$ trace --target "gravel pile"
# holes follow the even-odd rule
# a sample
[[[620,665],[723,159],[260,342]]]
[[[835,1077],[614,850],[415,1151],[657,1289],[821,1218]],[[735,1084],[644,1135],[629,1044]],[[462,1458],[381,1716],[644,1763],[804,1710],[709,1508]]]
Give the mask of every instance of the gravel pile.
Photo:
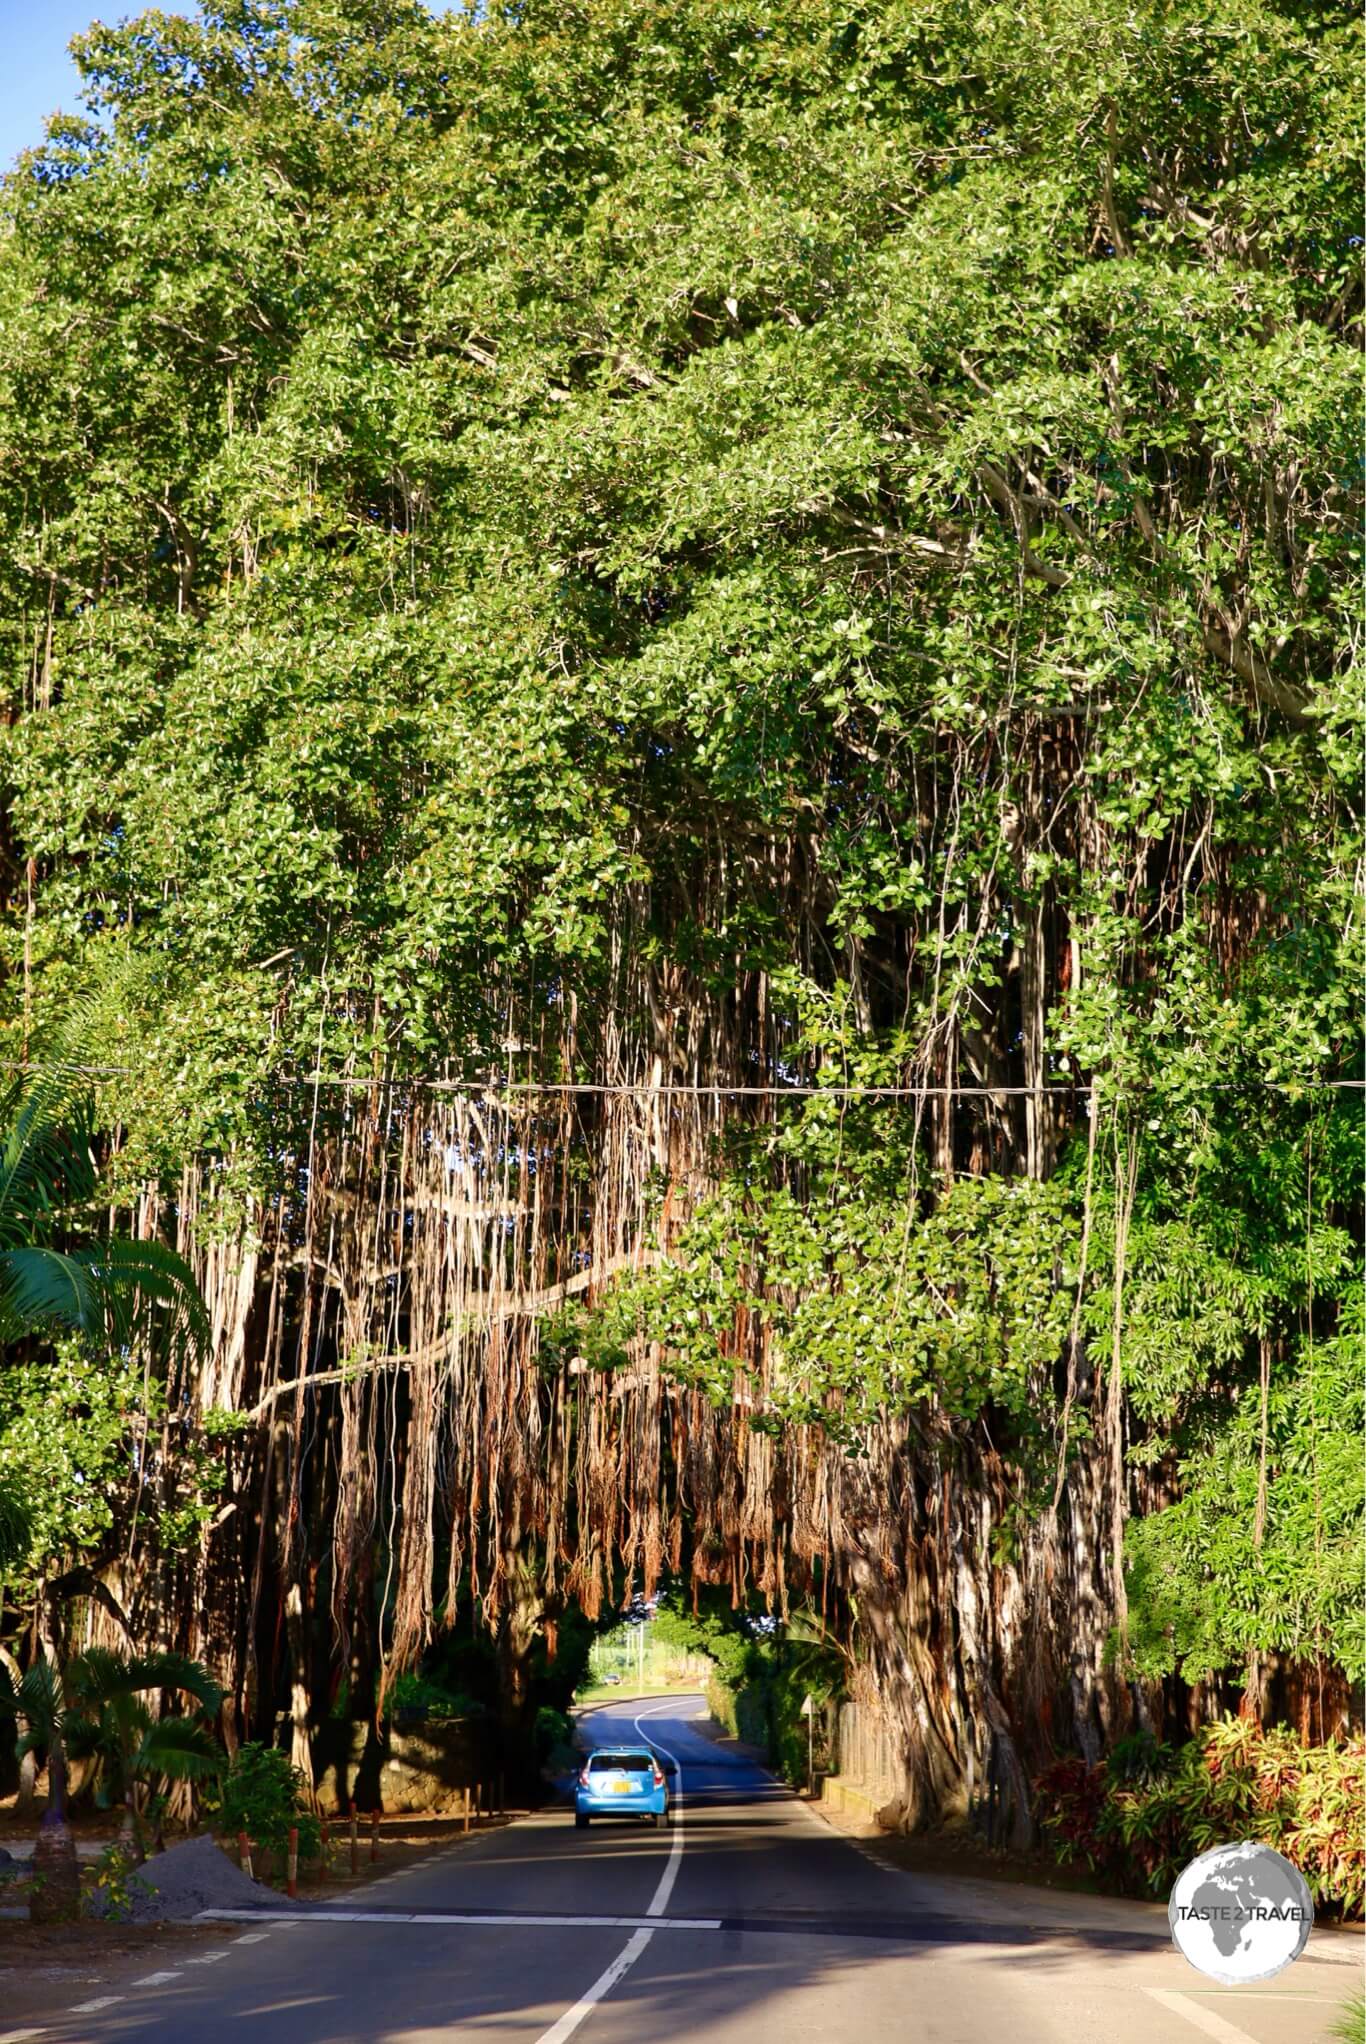
[[[135,1923],[190,1921],[202,1910],[211,1908],[292,1907],[282,1896],[248,1878],[211,1837],[204,1836],[178,1844],[151,1858],[128,1878],[128,1918]]]

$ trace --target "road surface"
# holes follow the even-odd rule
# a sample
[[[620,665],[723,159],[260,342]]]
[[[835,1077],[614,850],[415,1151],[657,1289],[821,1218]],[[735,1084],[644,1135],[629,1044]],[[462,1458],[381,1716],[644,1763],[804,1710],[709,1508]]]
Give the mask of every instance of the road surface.
[[[611,1743],[639,1731],[679,1763],[682,1792],[672,1829],[597,1822],[578,1833],[568,1810],[553,1810],[441,1852],[301,1921],[264,1921],[83,2010],[59,2009],[1,2036],[49,2044],[482,2044],[838,2044],[1201,2044],[1316,2044],[1357,1982],[1358,1941],[1316,1932],[1303,1959],[1276,1981],[1234,1995],[1201,1978],[1162,1941],[1154,1911],[1048,1891],[905,1874],[838,1834],[760,1769],[700,1735],[701,1698],[673,1698],[664,1703],[615,1702],[587,1720],[588,1737]]]

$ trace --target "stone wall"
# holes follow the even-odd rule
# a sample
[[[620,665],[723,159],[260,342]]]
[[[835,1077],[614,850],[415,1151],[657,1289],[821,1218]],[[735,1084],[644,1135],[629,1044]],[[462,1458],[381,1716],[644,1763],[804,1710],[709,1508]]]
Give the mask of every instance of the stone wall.
[[[820,1800],[852,1825],[879,1829],[879,1814],[897,1804],[904,1792],[905,1772],[891,1726],[870,1704],[852,1701],[840,1705],[835,1745],[836,1772],[821,1781]]]
[[[460,1808],[464,1793],[480,1786],[496,1795],[504,1763],[495,1726],[485,1719],[432,1719],[385,1725],[380,1736],[369,1722],[329,1720],[317,1729],[312,1738],[314,1787],[323,1811],[344,1811],[352,1798],[365,1812],[378,1807],[387,1812],[439,1811]]]

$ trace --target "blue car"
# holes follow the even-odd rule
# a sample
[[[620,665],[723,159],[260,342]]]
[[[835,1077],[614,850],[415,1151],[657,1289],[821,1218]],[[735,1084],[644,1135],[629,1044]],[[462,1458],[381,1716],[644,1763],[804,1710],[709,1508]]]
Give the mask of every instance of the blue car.
[[[595,1750],[588,1755],[577,1778],[575,1793],[575,1827],[586,1829],[592,1816],[647,1818],[655,1828],[668,1819],[668,1791],[666,1774],[657,1756],[647,1748],[614,1747]]]

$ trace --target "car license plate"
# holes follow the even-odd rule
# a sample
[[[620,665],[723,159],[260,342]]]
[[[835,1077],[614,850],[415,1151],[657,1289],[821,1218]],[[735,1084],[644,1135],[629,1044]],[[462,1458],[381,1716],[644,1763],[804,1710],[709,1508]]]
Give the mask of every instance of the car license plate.
[[[633,1792],[633,1783],[628,1780],[614,1780],[610,1785],[610,1792],[617,1794],[629,1794]]]

